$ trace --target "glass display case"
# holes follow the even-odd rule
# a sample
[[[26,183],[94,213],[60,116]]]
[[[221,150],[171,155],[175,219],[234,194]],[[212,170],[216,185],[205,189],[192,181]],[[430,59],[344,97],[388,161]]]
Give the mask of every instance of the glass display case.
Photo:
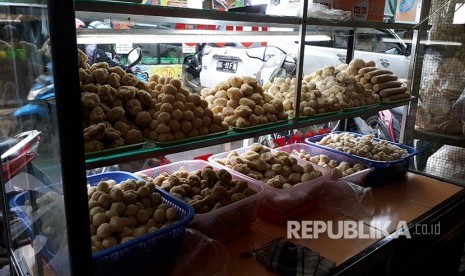
[[[131,1],[50,0],[46,2],[17,1],[0,4],[0,21],[3,36],[0,47],[0,97],[4,123],[0,129],[8,142],[2,157],[3,210],[8,234],[4,246],[9,249],[11,262],[18,274],[90,275],[97,258],[103,256],[102,238],[96,235],[95,225],[89,226],[89,197],[86,177],[108,170],[139,171],[151,159],[184,152],[183,160],[194,158],[192,150],[197,150],[196,154],[210,154],[212,150],[229,151],[231,143],[245,140],[264,141],[259,138],[281,132],[296,134],[303,141],[305,133],[296,130],[336,122],[341,129],[348,130],[356,118],[373,119],[374,125],[365,124],[370,133],[379,134],[381,129],[378,125],[382,112],[398,108],[400,116],[397,136],[393,133],[392,140],[413,144],[412,134],[418,135],[421,130],[410,128],[414,123],[418,97],[422,98],[420,82],[421,39],[428,22],[405,23],[374,21],[338,21],[315,18],[304,0],[298,16],[283,16],[255,13],[178,8],[135,3]],[[367,81],[359,70],[376,66],[395,81],[394,88],[402,87],[402,97],[373,96],[372,92],[376,82]],[[235,115],[233,96],[227,99],[233,77],[239,76],[241,84],[237,88],[242,95],[250,94],[246,105],[255,121],[222,121],[223,117]],[[321,82],[327,76],[334,82],[326,81],[321,89],[311,88],[311,83]],[[168,88],[177,90],[168,97],[159,94]],[[134,61],[131,56],[133,48],[143,55]],[[263,87],[270,89],[274,86],[275,94],[265,94]],[[422,18],[426,17],[429,2],[422,9]],[[352,60],[363,61],[364,65],[358,68]],[[330,91],[332,86],[342,90],[340,94]],[[323,94],[332,100],[315,99]],[[13,142],[9,139],[23,132]],[[275,79],[286,83],[272,83]]]
[[[85,179],[84,166],[77,172],[72,172],[76,167],[67,162],[63,155],[71,156],[63,146],[62,135],[64,122],[57,117],[64,116],[71,123],[74,114],[60,111],[60,97],[67,97],[64,93],[74,93],[59,87],[65,80],[57,80],[55,70],[60,70],[60,66],[55,63],[58,56],[53,54],[54,43],[50,41],[57,33],[49,23],[54,23],[48,18],[54,15],[48,7],[55,4],[40,0],[26,1],[3,1],[0,5],[0,65],[1,139],[1,153],[2,229],[1,244],[3,257],[9,259],[10,268],[15,275],[71,275],[73,252],[73,241],[68,240],[74,224],[71,220],[74,206],[65,198],[74,193],[72,187],[66,189],[62,183],[67,183],[72,186],[70,179]],[[75,176],[67,175],[66,170]],[[77,234],[75,241],[80,239]]]

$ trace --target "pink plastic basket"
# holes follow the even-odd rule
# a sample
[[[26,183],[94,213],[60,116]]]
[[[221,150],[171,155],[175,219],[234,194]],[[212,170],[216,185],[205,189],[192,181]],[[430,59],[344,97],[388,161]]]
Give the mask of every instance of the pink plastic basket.
[[[265,183],[252,178],[220,164],[215,160],[226,158],[229,152],[212,155],[208,160],[213,164],[221,167],[231,172],[232,174],[239,175],[245,178],[251,183],[255,183],[263,187],[265,191],[264,197],[259,206],[278,214],[285,214],[296,208],[303,206],[318,197],[319,188],[331,175],[331,171],[328,169],[311,163],[302,159],[296,158],[299,165],[312,164],[314,168],[322,172],[322,176],[289,189],[278,189],[265,184]],[[245,152],[251,148],[251,146],[242,148],[235,150],[239,153]],[[277,151],[271,148],[271,152],[277,152]]]
[[[242,180],[248,182],[250,188],[256,191],[256,194],[204,214],[196,214],[188,227],[196,229],[211,237],[223,242],[234,238],[250,230],[252,222],[255,221],[257,210],[260,200],[264,194],[262,186],[248,180],[249,179],[237,174],[232,174],[233,179]],[[154,178],[164,172],[171,174],[183,167],[187,169],[189,172],[193,171],[200,170],[207,166],[211,166],[215,169],[221,169],[221,167],[202,160],[187,160],[141,171],[135,174],[144,174],[150,177]]]
[[[275,150],[285,151],[291,154],[293,150],[299,151],[302,150],[313,156],[323,154],[329,157],[330,159],[335,160],[339,163],[343,161],[347,162],[351,165],[354,165],[358,163],[364,165],[366,169],[362,170],[350,175],[341,178],[338,180],[354,183],[358,185],[364,185],[367,175],[375,169],[371,167],[367,163],[354,158],[339,154],[313,145],[300,143],[292,144],[277,148]]]

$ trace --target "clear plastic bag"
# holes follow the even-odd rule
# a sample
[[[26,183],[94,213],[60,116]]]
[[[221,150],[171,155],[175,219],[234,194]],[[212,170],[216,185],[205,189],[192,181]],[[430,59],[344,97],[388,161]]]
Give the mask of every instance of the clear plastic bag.
[[[357,214],[357,216],[372,217],[374,213],[374,205],[372,195],[371,187],[363,187],[350,182],[340,181],[328,181],[322,186],[321,194],[320,207],[331,211],[335,211],[352,218],[352,215]]]
[[[193,276],[200,276],[207,275],[216,276],[227,275],[229,270],[230,257],[227,248],[220,242],[210,238],[195,229],[187,228],[185,234],[181,249],[172,269],[171,276],[182,276],[186,275]]]
[[[317,18],[331,21],[335,22],[346,21],[351,19],[351,12],[349,11],[340,10],[336,9],[330,9],[326,6],[321,4],[315,3],[308,3],[307,13],[307,17],[312,18]]]

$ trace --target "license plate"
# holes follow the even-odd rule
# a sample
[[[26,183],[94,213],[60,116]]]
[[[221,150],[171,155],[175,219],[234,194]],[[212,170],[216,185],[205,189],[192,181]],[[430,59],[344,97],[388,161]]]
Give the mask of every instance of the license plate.
[[[232,73],[236,73],[237,69],[238,62],[236,61],[225,61],[219,60],[217,63],[217,68],[216,66],[217,71],[228,72]]]

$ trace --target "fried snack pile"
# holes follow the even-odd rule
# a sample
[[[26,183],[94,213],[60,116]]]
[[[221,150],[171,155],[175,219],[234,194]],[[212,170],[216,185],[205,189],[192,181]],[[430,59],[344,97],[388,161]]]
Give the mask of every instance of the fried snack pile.
[[[191,94],[181,86],[180,80],[153,75],[148,83],[139,81],[135,75],[126,72],[120,67],[111,67],[105,62],[96,63],[91,66],[87,65],[87,56],[79,49],[79,74],[81,85],[81,102],[83,109],[83,120],[85,147],[86,152],[95,151],[143,142],[145,138],[161,142],[167,142],[227,130],[227,125],[223,124],[221,116],[214,116],[213,112],[208,108],[208,103],[201,99],[199,95]]]
[[[307,162],[303,165],[298,164],[298,160],[284,151],[272,151],[268,147],[258,144],[254,144],[247,152],[239,153],[234,150],[229,153],[226,158],[214,160],[227,167],[257,180],[263,182],[272,187],[282,189],[288,189],[322,176],[322,172],[314,168],[311,164]]]
[[[213,88],[206,88],[201,91],[201,95],[208,103],[214,114],[222,116],[225,123],[230,126],[243,128],[263,124],[274,122],[281,120],[286,120],[288,116],[284,109],[282,101],[273,99],[273,96],[268,93],[264,92],[263,87],[258,84],[255,78],[245,76],[243,77],[233,77],[225,81],[218,84]]]
[[[211,166],[207,166],[202,169],[190,172],[184,167],[176,171],[171,174],[164,172],[153,178],[139,172],[139,176],[167,191],[172,195],[183,200],[192,206],[198,214],[206,213],[228,205],[252,195],[256,194],[256,191],[248,187],[248,183],[241,180],[233,180],[231,174],[227,171],[223,169],[215,171]]]
[[[352,165],[345,161],[339,162],[335,160],[331,159],[326,155],[322,154],[313,156],[311,155],[303,149],[299,151],[293,149],[291,154],[295,155],[302,159],[309,161],[320,166],[329,168],[332,172],[332,178],[337,179],[353,174],[362,170],[365,168],[362,164],[357,163],[357,164]]]
[[[333,111],[348,108],[353,108],[373,104],[379,101],[379,98],[375,96],[372,92],[368,90],[352,76],[350,71],[353,66],[344,64],[337,68],[330,66],[326,66],[309,75],[304,76],[304,81],[319,90],[323,95],[327,102],[328,107],[329,107],[327,111]]]
[[[126,242],[168,226],[179,220],[177,209],[164,202],[162,196],[157,192],[154,184],[141,180],[135,180],[131,179],[117,184],[114,180],[104,181],[99,182],[96,186],[87,185],[91,239],[93,253]]]
[[[301,93],[300,114],[304,116],[314,116],[315,114],[329,112],[327,111],[339,110],[340,106],[338,103],[333,100],[328,101],[316,87],[315,83],[311,82],[309,83],[303,82],[301,89]],[[285,112],[289,115],[294,115],[294,102],[295,102],[297,78],[275,78],[273,83],[268,82],[263,86],[275,99],[283,102]]]
[[[408,151],[396,145],[390,143],[385,140],[374,140],[374,135],[365,135],[358,137],[351,133],[344,132],[342,133],[331,133],[321,139],[317,144],[332,148],[341,151],[373,160],[380,161],[394,161],[399,159],[408,155]]]

